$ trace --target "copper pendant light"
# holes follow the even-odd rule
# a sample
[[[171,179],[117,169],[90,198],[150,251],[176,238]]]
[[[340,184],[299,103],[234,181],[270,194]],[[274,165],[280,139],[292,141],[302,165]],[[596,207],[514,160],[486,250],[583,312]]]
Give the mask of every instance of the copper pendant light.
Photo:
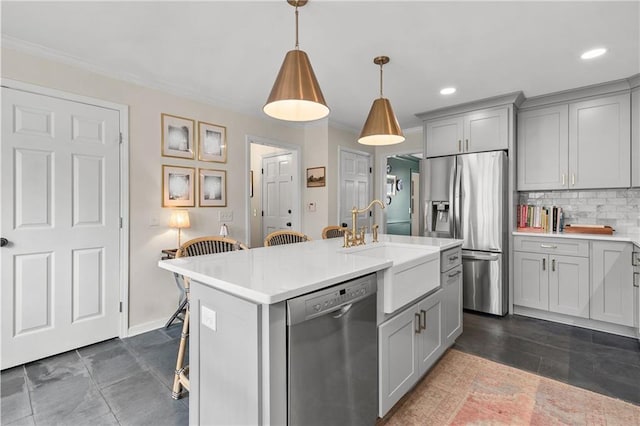
[[[380,97],[374,101],[366,121],[359,137],[358,142],[365,145],[390,145],[403,142],[405,138],[400,127],[389,100],[383,97],[382,88],[382,74],[383,76],[382,66],[390,61],[388,56],[378,56],[373,61],[376,65],[380,65]]]
[[[267,115],[280,120],[303,122],[317,120],[327,116],[329,111],[307,55],[304,51],[299,49],[298,36],[298,8],[306,4],[308,0],[286,0],[289,4],[295,7],[296,27],[296,38],[295,49],[288,52],[285,57],[273,87],[263,110]]]

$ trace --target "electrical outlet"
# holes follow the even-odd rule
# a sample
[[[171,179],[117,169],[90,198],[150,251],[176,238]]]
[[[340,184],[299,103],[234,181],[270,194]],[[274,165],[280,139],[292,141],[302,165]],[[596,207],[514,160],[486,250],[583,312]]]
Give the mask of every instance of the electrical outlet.
[[[201,321],[204,326],[214,331],[218,330],[217,329],[217,325],[216,312],[204,306],[201,306]]]
[[[316,203],[314,202],[310,202],[307,204],[307,208],[309,212],[315,212],[316,210]]]
[[[223,210],[218,212],[218,218],[220,222],[229,222],[233,221],[233,211],[229,210]]]

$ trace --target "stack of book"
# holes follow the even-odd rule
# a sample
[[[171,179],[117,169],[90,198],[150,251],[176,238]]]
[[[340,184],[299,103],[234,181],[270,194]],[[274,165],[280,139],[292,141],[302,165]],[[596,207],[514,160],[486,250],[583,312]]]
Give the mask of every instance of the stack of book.
[[[517,205],[517,230],[523,232],[562,232],[564,228],[564,215],[561,207],[549,207],[529,205]]]

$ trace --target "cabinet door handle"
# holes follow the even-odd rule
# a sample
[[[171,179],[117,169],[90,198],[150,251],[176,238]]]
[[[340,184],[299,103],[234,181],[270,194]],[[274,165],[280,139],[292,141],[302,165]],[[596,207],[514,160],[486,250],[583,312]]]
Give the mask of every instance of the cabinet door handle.
[[[560,185],[564,186],[565,184],[565,175],[563,172],[561,176],[562,182],[562,184]]]
[[[636,287],[640,287],[640,273],[636,272],[634,272],[633,277],[633,286]]]
[[[448,278],[452,278],[457,276],[461,274],[463,272],[459,270],[451,274],[448,274]]]
[[[543,258],[542,261],[542,269],[543,271],[546,270],[546,258]]]
[[[555,268],[556,260],[554,259],[552,259],[552,271],[555,272]]]
[[[632,266],[639,266],[640,264],[640,252],[632,252]]]
[[[450,256],[449,258],[449,262],[452,262],[457,260],[458,259],[458,255],[453,255],[455,256]]]
[[[466,144],[466,151],[470,150],[469,149],[469,139],[467,139],[465,140]]]
[[[421,330],[426,329],[426,311],[424,310],[420,310],[420,328]]]
[[[462,152],[462,141],[460,140],[458,140],[458,146],[459,152]]]
[[[550,248],[554,249],[558,247],[556,245],[544,244],[540,244],[540,247],[543,248]]]
[[[418,313],[416,313],[414,314],[415,318],[414,330],[416,334],[419,334],[421,332],[420,321],[420,314]]]
[[[571,175],[571,185],[574,186],[575,186],[575,175],[573,172]]]

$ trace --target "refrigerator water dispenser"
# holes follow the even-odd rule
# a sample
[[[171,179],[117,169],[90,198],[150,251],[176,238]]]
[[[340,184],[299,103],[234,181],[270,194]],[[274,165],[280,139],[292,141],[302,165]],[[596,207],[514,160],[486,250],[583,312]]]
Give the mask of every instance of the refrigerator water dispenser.
[[[431,229],[437,232],[448,232],[450,228],[449,219],[450,219],[449,212],[450,214],[449,206],[450,208],[449,202],[432,202],[432,223]]]

